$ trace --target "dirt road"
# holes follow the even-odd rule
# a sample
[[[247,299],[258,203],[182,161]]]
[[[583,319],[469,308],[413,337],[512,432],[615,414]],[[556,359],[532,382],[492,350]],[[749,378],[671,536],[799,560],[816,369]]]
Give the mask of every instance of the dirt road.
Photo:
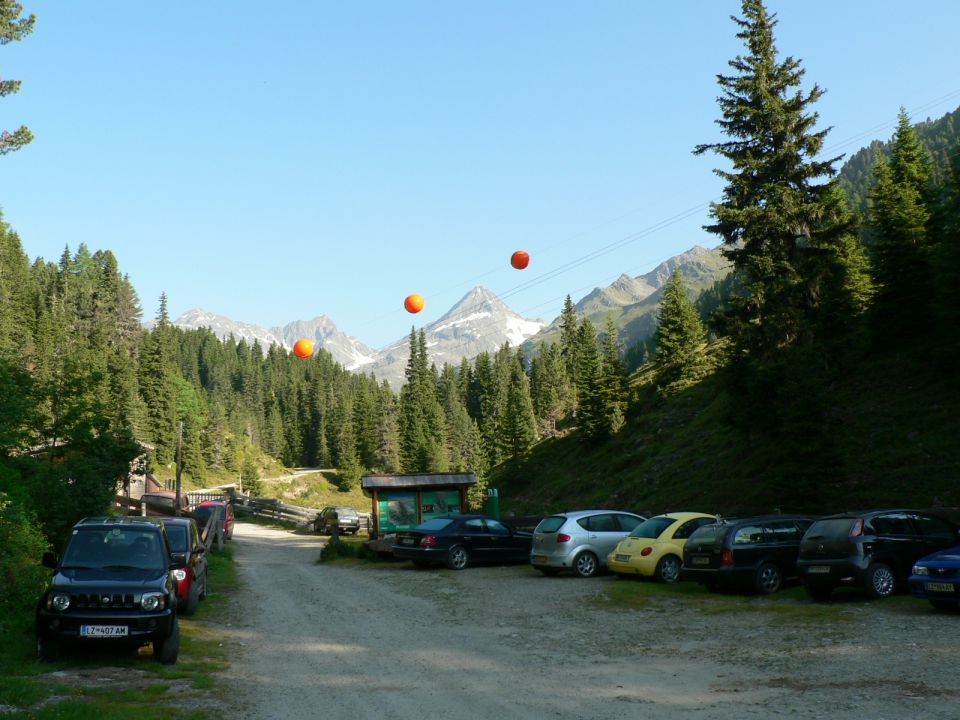
[[[294,535],[245,523],[236,526],[235,555],[243,583],[235,626],[238,651],[232,665],[237,711],[249,718],[375,718],[379,720],[575,719],[598,720],[629,718],[738,720],[776,716],[862,720],[917,718],[955,720],[960,714],[960,686],[955,684],[960,616],[932,613],[923,602],[836,603],[836,620],[813,620],[806,601],[779,600],[778,612],[764,612],[761,597],[755,610],[704,610],[707,606],[656,596],[641,610],[605,609],[597,600],[607,583],[626,582],[615,579],[545,578],[524,566],[420,571],[406,565],[385,569],[316,564],[322,538]],[[781,610],[792,601],[795,612]]]

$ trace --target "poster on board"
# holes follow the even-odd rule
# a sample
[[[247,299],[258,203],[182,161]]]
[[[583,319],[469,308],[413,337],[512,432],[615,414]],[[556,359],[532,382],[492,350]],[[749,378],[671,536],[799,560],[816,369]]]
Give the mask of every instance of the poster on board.
[[[379,526],[381,532],[394,532],[398,530],[412,529],[418,524],[417,519],[416,494],[412,492],[381,492],[379,496]]]

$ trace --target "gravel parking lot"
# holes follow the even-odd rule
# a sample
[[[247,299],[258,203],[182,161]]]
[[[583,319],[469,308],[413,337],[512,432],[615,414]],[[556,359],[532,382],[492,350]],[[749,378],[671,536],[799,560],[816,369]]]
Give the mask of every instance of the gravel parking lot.
[[[319,564],[315,562],[325,538],[292,534],[244,523],[236,526],[235,555],[242,580],[233,640],[237,650],[231,671],[237,710],[252,718],[363,717],[402,720],[435,717],[443,720],[581,718],[686,718],[737,719],[776,716],[868,720],[919,718],[954,720],[960,715],[960,687],[956,683],[960,615],[934,613],[925,602],[902,598],[871,604],[853,596],[823,607],[795,598],[691,598],[655,592],[636,610],[607,604],[605,589],[616,583],[633,582],[610,577],[582,580],[570,577],[544,578],[527,566],[470,568],[461,572]]]

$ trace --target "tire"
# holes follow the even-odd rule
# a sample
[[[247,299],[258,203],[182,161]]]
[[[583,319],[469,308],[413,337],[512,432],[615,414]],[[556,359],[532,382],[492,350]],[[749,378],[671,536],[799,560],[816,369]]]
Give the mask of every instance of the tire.
[[[879,599],[888,597],[894,593],[896,589],[896,579],[892,570],[887,564],[877,562],[872,564],[868,570],[866,580],[866,595],[872,599]]]
[[[805,585],[805,589],[808,595],[812,600],[820,602],[829,601],[833,588],[832,586],[818,585]]]
[[[37,653],[38,659],[42,662],[54,662],[60,657],[60,643],[55,640],[38,636],[37,639]]]
[[[584,551],[575,557],[572,567],[574,572],[578,577],[585,578],[596,576],[599,572],[599,562],[596,556],[592,552]]]
[[[182,611],[182,615],[187,616],[191,616],[195,614],[199,605],[200,595],[200,590],[195,581],[191,588],[190,593]]]
[[[676,582],[679,578],[681,564],[681,560],[676,555],[665,555],[658,563],[655,572],[655,578],[660,582],[670,584]]]
[[[170,634],[165,638],[153,641],[153,656],[162,664],[167,665],[171,665],[177,662],[179,652],[180,636],[178,619],[174,617]]]
[[[783,581],[782,573],[779,567],[773,563],[766,562],[759,567],[756,573],[754,581],[754,588],[757,593],[762,594],[770,594],[776,592],[781,589]]]
[[[447,558],[447,567],[454,570],[461,570],[467,567],[469,563],[469,554],[463,546],[457,545],[449,550]]]
[[[558,568],[550,567],[539,567],[538,570],[545,576],[550,577],[554,577],[558,576],[560,572]]]

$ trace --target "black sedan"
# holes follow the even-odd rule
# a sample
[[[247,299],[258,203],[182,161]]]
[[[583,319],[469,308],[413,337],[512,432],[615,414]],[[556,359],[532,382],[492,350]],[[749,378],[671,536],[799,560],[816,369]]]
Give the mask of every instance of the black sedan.
[[[451,569],[460,570],[472,563],[492,563],[527,562],[531,548],[532,533],[515,530],[491,517],[479,515],[449,515],[429,519],[412,530],[398,532],[392,550],[395,557],[412,560],[416,566],[425,566],[433,563],[444,564]]]

